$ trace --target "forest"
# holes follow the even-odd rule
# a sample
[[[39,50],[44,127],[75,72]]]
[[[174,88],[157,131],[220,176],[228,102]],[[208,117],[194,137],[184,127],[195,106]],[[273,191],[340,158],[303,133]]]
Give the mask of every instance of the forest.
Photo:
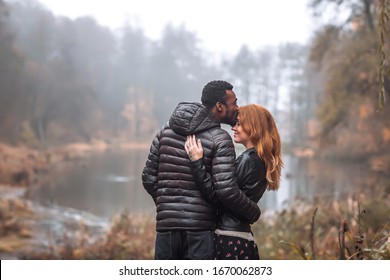
[[[8,1],[0,0],[0,186],[28,186],[48,170],[50,165],[78,156],[72,149],[64,151],[64,147],[100,144],[105,146],[129,143],[140,146],[149,145],[155,133],[167,120],[178,103],[182,101],[200,101],[201,88],[210,80],[223,79],[233,83],[239,105],[258,103],[272,111],[281,133],[284,152],[304,157],[317,157],[344,162],[360,162],[368,169],[390,177],[390,110],[389,103],[390,81],[390,39],[388,15],[389,1],[359,0],[310,0],[310,8],[313,18],[320,18],[326,8],[336,19],[320,27],[307,44],[289,43],[257,49],[252,49],[245,45],[232,57],[215,57],[200,48],[197,34],[181,26],[166,25],[160,40],[152,40],[146,37],[142,29],[129,23],[115,31],[101,25],[92,17],[71,18],[56,16],[35,0]],[[320,230],[317,237],[327,241],[317,252],[317,258],[331,259],[349,258],[390,258],[390,245],[384,244],[389,237],[390,178],[379,191],[381,199],[366,202],[376,208],[382,220],[372,226],[363,240],[371,251],[364,251],[350,231],[350,245],[358,253],[341,248],[337,240],[348,235],[347,226],[361,232],[361,225],[350,212],[340,235],[339,220],[325,221],[324,207],[330,213],[344,207],[319,202],[323,207],[317,216]],[[152,258],[153,233],[143,234],[153,223],[152,218],[146,220],[126,214],[114,219],[114,225],[103,243],[95,243],[93,249],[83,249],[88,238],[86,233],[81,234],[76,245],[59,247],[46,254],[23,255],[22,258]],[[11,202],[1,199],[0,234],[4,239],[0,244],[0,252],[12,252],[15,239],[11,235],[16,232],[23,238],[31,236],[14,218],[15,211],[25,217],[31,215],[23,202]],[[270,238],[262,249],[266,258],[315,258],[315,252],[298,245],[300,234],[277,238],[269,233]],[[261,231],[295,225],[305,221],[307,230],[315,230],[313,208],[307,208],[299,215],[295,209],[283,213],[280,219],[267,226],[260,224]],[[125,248],[119,243],[146,238],[149,247],[141,249],[132,243]],[[356,199],[344,210],[357,211],[358,203]],[[283,238],[284,248],[272,253],[269,246],[278,246]],[[334,229],[336,238],[328,237],[325,227]],[[337,249],[331,252],[325,250],[330,243]],[[313,239],[313,234],[308,239],[308,249]],[[298,217],[309,217],[313,220],[303,220]]]
[[[36,148],[49,147],[77,141],[87,142],[94,138],[106,140],[110,138],[123,137],[132,141],[142,141],[150,138],[165,121],[179,101],[198,101],[202,87],[213,77],[220,77],[230,81],[234,85],[241,104],[253,102],[261,104],[273,111],[282,131],[287,134],[284,138],[285,142],[294,146],[321,145],[321,149],[331,156],[356,158],[388,153],[390,135],[388,102],[382,113],[378,113],[378,35],[374,1],[336,1],[350,13],[346,22],[324,26],[314,34],[312,41],[305,45],[293,43],[253,50],[244,45],[234,57],[224,57],[217,63],[197,46],[198,39],[195,34],[182,27],[166,26],[160,41],[152,41],[144,36],[142,29],[127,24],[117,34],[88,17],[71,20],[65,17],[56,17],[37,2],[32,1],[1,2],[0,28],[1,44],[1,110],[0,141],[12,145],[22,144]],[[313,1],[312,5],[313,15],[325,5],[331,6],[335,1]],[[387,75],[384,86],[388,86]]]

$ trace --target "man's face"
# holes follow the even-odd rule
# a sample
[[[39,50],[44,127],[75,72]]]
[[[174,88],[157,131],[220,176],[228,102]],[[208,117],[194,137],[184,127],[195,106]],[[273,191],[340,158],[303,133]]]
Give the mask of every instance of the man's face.
[[[227,90],[226,102],[227,103],[223,105],[226,107],[225,116],[223,117],[221,122],[227,124],[231,125],[233,127],[236,123],[237,118],[238,114],[238,110],[237,99],[235,93],[231,90]]]

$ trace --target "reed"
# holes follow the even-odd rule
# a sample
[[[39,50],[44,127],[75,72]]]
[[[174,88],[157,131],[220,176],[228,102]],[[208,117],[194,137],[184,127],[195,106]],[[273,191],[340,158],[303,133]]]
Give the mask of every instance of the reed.
[[[340,201],[331,201],[323,199],[317,199],[314,205],[307,201],[300,200],[287,209],[272,214],[264,211],[261,219],[252,227],[260,252],[261,259],[287,260],[292,259],[342,260],[355,259],[363,260],[374,259],[379,260],[390,259],[390,194],[384,192],[374,197],[362,194]],[[155,219],[153,215],[137,214],[124,211],[112,217],[111,225],[107,231],[98,237],[80,222],[78,235],[65,234],[60,241],[52,239],[48,249],[44,251],[25,251],[18,258],[31,259],[131,259],[143,260],[153,259],[154,253],[155,227]],[[0,227],[4,236],[5,232],[10,244],[14,241],[11,236],[22,233],[20,224],[11,222],[17,220],[12,214],[14,209],[21,209],[21,205],[13,203],[0,206]]]
[[[330,201],[323,199],[317,199],[314,207],[307,202],[301,201],[288,209],[279,212],[267,218],[263,217],[254,227],[254,234],[257,241],[262,259],[306,259],[334,260],[339,259],[343,260],[352,259],[362,260],[373,259],[390,259],[390,255],[387,249],[389,236],[390,214],[390,199],[389,194],[379,197],[372,198],[364,194],[360,194],[343,201]],[[307,239],[301,238],[308,235]]]

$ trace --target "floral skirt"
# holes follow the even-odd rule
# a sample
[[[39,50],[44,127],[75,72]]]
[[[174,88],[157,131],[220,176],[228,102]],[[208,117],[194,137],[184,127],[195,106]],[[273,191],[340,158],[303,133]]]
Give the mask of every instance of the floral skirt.
[[[257,245],[253,239],[249,240],[245,238],[235,236],[231,236],[215,233],[214,236],[214,247],[215,259],[224,260],[259,260],[259,254]]]

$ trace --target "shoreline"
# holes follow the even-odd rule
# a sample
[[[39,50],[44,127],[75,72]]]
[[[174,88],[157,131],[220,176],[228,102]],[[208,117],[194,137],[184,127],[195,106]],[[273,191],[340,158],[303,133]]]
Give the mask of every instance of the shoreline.
[[[29,190],[33,187],[41,185],[52,169],[57,167],[61,164],[73,165],[85,158],[95,153],[103,153],[116,150],[148,149],[150,144],[119,141],[112,143],[107,143],[103,141],[93,141],[89,143],[72,143],[58,147],[41,150],[34,149],[23,146],[16,147],[0,142],[0,211],[2,215],[0,219],[0,255],[2,259],[18,259],[28,257],[28,252],[41,251],[48,254],[53,247],[58,247],[57,241],[64,239],[66,233],[65,239],[72,243],[77,241],[87,231],[91,236],[100,237],[105,235],[109,221],[104,226],[96,222],[96,218],[91,218],[80,210],[55,207],[44,207],[33,202],[28,199]],[[66,234],[68,228],[71,228],[72,236]],[[58,228],[62,228],[62,232],[58,232]],[[83,216],[83,220],[78,219]]]
[[[94,140],[89,143],[72,143],[57,147],[39,150],[22,146],[12,146],[0,142],[0,186],[19,187],[27,188],[32,185],[37,185],[42,177],[49,172],[51,168],[63,163],[72,163],[73,161],[82,159],[93,153],[103,153],[108,151],[117,150],[149,149],[150,145],[146,143],[118,141],[110,143],[98,140]]]

